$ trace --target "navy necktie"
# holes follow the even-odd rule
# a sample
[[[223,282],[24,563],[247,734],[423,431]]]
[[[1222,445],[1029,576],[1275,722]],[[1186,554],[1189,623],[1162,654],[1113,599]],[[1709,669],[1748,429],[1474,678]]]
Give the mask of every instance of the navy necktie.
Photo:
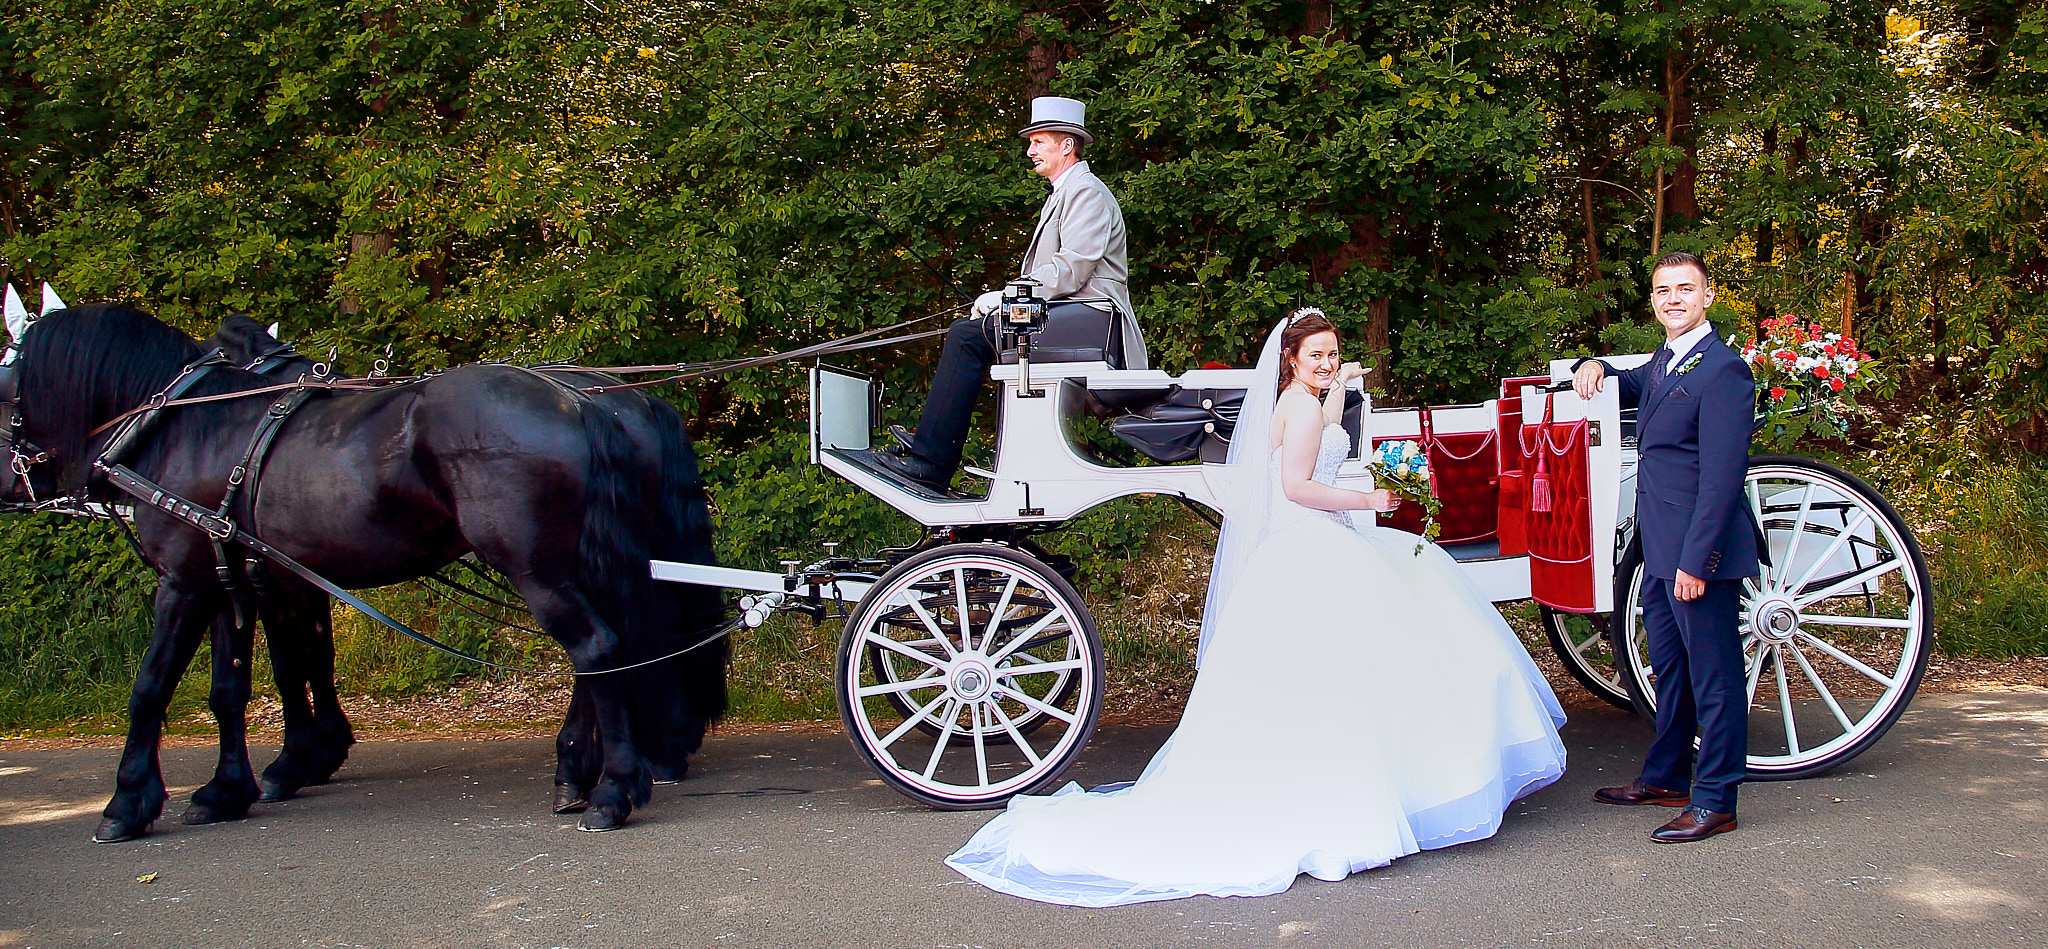
[[[1665,375],[1673,352],[1669,346],[1660,346],[1657,354],[1653,361],[1652,370],[1652,382],[1661,381]]]

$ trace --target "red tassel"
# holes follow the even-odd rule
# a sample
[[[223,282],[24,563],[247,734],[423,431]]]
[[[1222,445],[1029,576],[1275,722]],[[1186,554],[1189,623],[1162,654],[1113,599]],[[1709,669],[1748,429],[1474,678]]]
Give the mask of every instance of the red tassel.
[[[1530,483],[1531,496],[1529,509],[1533,512],[1546,513],[1552,510],[1550,479],[1547,470],[1547,452],[1539,448],[1538,462]]]

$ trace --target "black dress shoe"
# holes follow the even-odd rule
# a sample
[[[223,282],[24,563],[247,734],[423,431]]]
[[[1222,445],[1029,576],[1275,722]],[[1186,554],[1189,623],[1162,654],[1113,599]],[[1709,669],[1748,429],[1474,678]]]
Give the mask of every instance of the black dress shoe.
[[[936,466],[902,450],[874,450],[869,452],[869,457],[875,466],[935,493],[944,494],[949,491],[950,473],[940,471]]]
[[[893,424],[888,427],[888,432],[896,443],[896,447],[906,451],[911,448],[914,436],[912,432],[900,424]]]
[[[1677,817],[1651,833],[1652,840],[1659,843],[1682,843],[1698,841],[1737,828],[1737,814],[1713,812],[1700,805],[1690,805]]]
[[[1689,793],[1684,791],[1670,791],[1648,785],[1638,778],[1629,785],[1599,788],[1594,793],[1594,798],[1597,802],[1615,805],[1657,805],[1673,807],[1684,807],[1690,803]]]

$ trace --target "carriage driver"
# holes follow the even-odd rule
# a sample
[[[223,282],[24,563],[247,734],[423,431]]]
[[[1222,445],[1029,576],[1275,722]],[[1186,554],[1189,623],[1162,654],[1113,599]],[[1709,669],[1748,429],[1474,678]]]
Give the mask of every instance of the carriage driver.
[[[1039,97],[1032,100],[1031,123],[1021,131],[1034,172],[1047,180],[1047,195],[1019,272],[1039,285],[1038,294],[1049,302],[1046,336],[1060,335],[1063,322],[1071,328],[1103,325],[1111,363],[1120,350],[1122,368],[1143,369],[1149,364],[1129,298],[1126,229],[1117,200],[1082,158],[1083,148],[1094,140],[1085,126],[1085,103],[1070,98]],[[994,315],[1001,305],[1001,291],[990,291],[977,298],[971,315],[955,321],[948,331],[927,400],[914,435],[892,426],[899,444],[872,453],[873,461],[896,475],[943,494],[958,466],[981,383],[998,356]]]

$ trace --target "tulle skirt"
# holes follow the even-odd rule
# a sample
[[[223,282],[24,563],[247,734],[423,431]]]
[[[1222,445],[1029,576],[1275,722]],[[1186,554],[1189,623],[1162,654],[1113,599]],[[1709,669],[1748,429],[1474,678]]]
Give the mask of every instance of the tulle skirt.
[[[1285,891],[1300,872],[1328,881],[1414,853],[1493,836],[1509,803],[1558,779],[1566,757],[1556,731],[1565,718],[1549,686],[1497,611],[1438,547],[1414,555],[1415,535],[1369,527],[1358,531],[1314,515],[1277,530],[1267,538],[1226,604],[1179,726],[1133,786],[1089,793],[1070,783],[1050,796],[1019,796],[946,863],[991,889],[1034,900],[1095,908],[1200,895],[1253,896]]]

